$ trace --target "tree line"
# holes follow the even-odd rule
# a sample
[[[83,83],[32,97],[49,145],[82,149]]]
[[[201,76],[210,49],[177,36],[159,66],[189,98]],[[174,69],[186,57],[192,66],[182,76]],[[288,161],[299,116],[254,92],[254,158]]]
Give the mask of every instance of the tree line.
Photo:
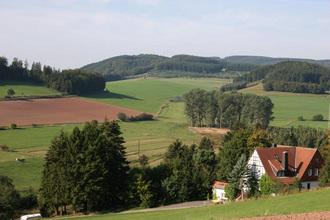
[[[30,70],[27,61],[23,61],[16,58],[14,58],[11,64],[8,64],[8,60],[4,57],[0,57],[0,80],[28,81],[41,84],[58,91],[63,93],[70,94],[83,94],[101,91],[103,91],[105,87],[105,80],[102,76],[98,74],[94,74],[83,71],[79,69],[70,69],[61,71],[46,65],[44,66],[37,62],[32,63]]]
[[[285,92],[306,93],[322,94],[330,90],[330,70],[317,64],[313,64],[305,62],[287,61],[272,65],[261,67],[247,74],[238,77],[234,79],[234,83],[249,83],[257,81],[262,80],[264,84],[264,89],[267,91],[281,91]]]
[[[208,92],[201,89],[194,89],[184,95],[183,97],[185,104],[185,113],[192,126],[202,127],[235,128],[242,126],[259,126],[263,128],[266,128],[272,118],[272,112],[273,104],[269,98],[250,94],[234,93],[223,93],[219,91],[214,91]]]

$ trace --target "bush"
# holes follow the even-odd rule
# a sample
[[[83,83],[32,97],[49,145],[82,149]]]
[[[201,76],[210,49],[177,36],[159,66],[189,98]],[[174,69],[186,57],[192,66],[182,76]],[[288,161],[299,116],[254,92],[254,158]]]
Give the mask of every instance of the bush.
[[[131,121],[144,121],[153,120],[153,115],[151,114],[146,113],[142,113],[138,115],[129,117],[124,113],[120,112],[117,116],[119,120],[126,122]]]
[[[235,184],[231,183],[229,183],[225,188],[225,194],[228,199],[232,201],[235,200],[238,195],[239,191],[236,187]]]
[[[306,120],[302,117],[304,116],[299,116],[298,119],[298,121],[304,121]]]
[[[117,114],[118,119],[125,122],[129,120],[129,118],[125,113],[121,112]]]
[[[32,189],[29,189],[28,191],[21,194],[19,204],[20,209],[24,210],[36,208],[38,206],[38,202],[37,195]]]
[[[151,114],[146,113],[142,113],[136,116],[131,116],[129,119],[129,121],[144,121],[153,120],[153,115]]]
[[[268,176],[267,175],[263,175],[261,178],[259,183],[260,187],[260,191],[262,195],[269,195],[273,193],[277,193],[279,190],[279,184],[272,179]]]
[[[13,123],[10,125],[11,130],[12,129],[17,129],[17,124]]]
[[[0,151],[9,151],[9,147],[6,145],[2,145],[1,143],[0,147]]]
[[[324,119],[323,115],[319,114],[315,115],[314,115],[312,120],[315,121],[323,121]]]
[[[14,89],[10,88],[7,90],[7,96],[11,97],[15,95],[15,93]]]

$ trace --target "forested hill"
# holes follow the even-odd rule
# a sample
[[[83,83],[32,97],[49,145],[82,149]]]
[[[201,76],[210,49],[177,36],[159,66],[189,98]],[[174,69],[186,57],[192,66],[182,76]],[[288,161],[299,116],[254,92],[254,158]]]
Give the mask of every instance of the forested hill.
[[[256,66],[248,64],[229,63],[224,61],[218,57],[203,57],[187,55],[176,55],[171,57],[167,57],[155,55],[142,54],[140,55],[127,55],[114,57],[82,67],[82,69],[103,74],[109,79],[119,79],[124,77],[147,73],[166,73],[170,75],[176,75],[180,74],[185,75],[209,75],[222,73],[226,71],[250,71],[256,68]]]
[[[306,62],[310,63],[317,64],[330,68],[330,60],[317,60],[309,59],[289,58],[277,58],[262,56],[230,56],[223,58],[223,60],[229,63],[252,64],[250,65],[270,65],[278,63],[285,61],[297,61]]]
[[[261,67],[243,76],[234,79],[234,83],[241,83],[243,82],[248,83],[256,81],[263,80],[265,91],[271,91],[273,90],[278,91],[292,92],[303,93],[317,93],[315,94],[324,93],[330,90],[330,70],[322,66],[305,62],[291,61],[285,61],[277,64]]]

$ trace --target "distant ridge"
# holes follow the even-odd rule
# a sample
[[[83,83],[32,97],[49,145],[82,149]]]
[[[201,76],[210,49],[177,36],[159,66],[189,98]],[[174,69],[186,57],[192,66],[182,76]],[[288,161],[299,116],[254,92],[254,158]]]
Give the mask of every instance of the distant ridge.
[[[317,64],[330,68],[330,59],[324,60],[318,60],[299,58],[278,58],[263,56],[253,56],[245,55],[247,56],[242,55],[238,55],[236,56],[229,56],[222,59],[226,61],[226,62],[235,63],[249,64],[258,65],[270,65],[279,63],[285,61],[295,61],[306,62],[310,63]]]
[[[181,54],[169,57],[151,54],[142,54],[138,55],[125,55],[117,56],[83,66],[82,69],[92,72],[96,72],[102,74],[109,80],[115,80],[147,73],[150,74],[159,74],[169,76],[223,76],[229,72],[245,72],[254,70],[260,66],[271,65],[286,61],[298,61],[321,65],[330,68],[330,60],[317,60],[293,58],[277,58],[262,56],[229,56],[222,59],[219,57],[205,57]]]

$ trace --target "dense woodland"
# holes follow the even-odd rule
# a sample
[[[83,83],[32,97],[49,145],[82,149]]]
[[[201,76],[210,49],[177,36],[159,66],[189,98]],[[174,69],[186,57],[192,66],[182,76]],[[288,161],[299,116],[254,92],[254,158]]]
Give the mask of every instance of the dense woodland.
[[[237,84],[249,83],[257,81],[263,81],[264,85],[264,89],[267,91],[281,91],[285,92],[306,93],[322,94],[330,90],[330,69],[328,69],[319,65],[304,62],[288,61],[289,62],[284,62],[273,65],[262,67],[242,76],[235,78],[232,87],[234,88]]]
[[[190,122],[191,126],[206,127],[231,128],[258,126],[266,128],[272,118],[272,112],[273,104],[269,98],[250,94],[234,93],[224,93],[217,91],[208,92],[200,89],[194,89],[187,93],[183,96],[185,104],[185,114]]]
[[[211,76],[212,75],[220,76],[225,75],[229,71],[249,71],[255,69],[257,66],[249,64],[233,63],[226,62],[217,57],[204,57],[185,55],[178,55],[171,57],[167,57],[155,55],[142,54],[140,55],[135,55],[129,56],[127,55],[114,57],[95,63],[84,66],[82,69],[100,73],[105,76],[109,80],[116,80],[135,75],[149,73],[147,74],[155,75],[163,74],[168,77],[185,76],[190,76],[199,77],[205,75]]]
[[[101,75],[97,74],[93,74],[80,70],[81,69],[63,70],[64,71],[57,70],[49,66],[43,66],[39,63],[33,63],[30,69],[27,61],[24,62],[16,58],[15,57],[10,65],[5,57],[0,57],[0,80],[27,81],[44,85],[48,87],[67,94],[83,94],[101,91],[103,91],[105,87],[105,80]]]

